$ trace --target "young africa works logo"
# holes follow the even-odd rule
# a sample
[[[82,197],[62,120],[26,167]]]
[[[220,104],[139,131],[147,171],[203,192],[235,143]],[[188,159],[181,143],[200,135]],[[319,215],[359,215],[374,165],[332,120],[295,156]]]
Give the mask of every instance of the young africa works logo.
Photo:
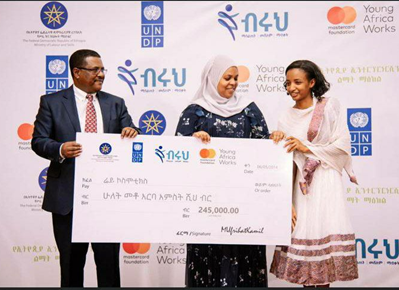
[[[48,2],[50,3],[45,4],[42,9],[40,15],[42,23],[48,28],[51,29],[58,29],[62,27],[66,24],[68,18],[68,14],[67,10],[64,5],[58,2]]]

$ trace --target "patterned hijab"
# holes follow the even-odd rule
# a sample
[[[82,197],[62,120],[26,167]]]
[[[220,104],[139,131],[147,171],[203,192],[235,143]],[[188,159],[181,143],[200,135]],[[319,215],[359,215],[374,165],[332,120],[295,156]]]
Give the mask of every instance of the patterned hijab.
[[[201,78],[202,78],[201,84],[194,98],[191,102],[192,104],[196,104],[202,107],[208,111],[223,117],[229,117],[241,112],[253,101],[239,96],[234,92],[233,96],[228,99],[221,96],[217,91],[217,87],[224,73],[231,67],[237,67],[233,60],[224,55],[218,55],[210,60],[204,67]]]

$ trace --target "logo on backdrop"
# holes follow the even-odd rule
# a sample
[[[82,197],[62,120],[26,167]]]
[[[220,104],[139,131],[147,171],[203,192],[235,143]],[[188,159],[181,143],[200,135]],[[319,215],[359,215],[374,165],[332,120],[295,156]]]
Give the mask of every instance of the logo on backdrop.
[[[62,4],[58,2],[50,2],[46,4],[45,4],[42,9],[40,15],[42,23],[47,27],[47,28],[56,30],[62,27],[66,24],[68,17],[68,13],[66,7]]]
[[[357,14],[356,10],[352,7],[350,6],[346,6],[342,8],[340,7],[334,7],[329,10],[327,14],[327,18],[330,23],[335,25],[343,23],[344,24],[350,24],[356,20]]]
[[[363,28],[365,33],[392,33],[396,32],[396,26],[391,25],[394,21],[394,6],[374,6],[370,4],[368,5],[363,5],[365,12],[365,16],[363,20]]]
[[[147,135],[162,135],[166,128],[166,119],[160,112],[153,110],[144,113],[140,118],[139,123],[139,127],[142,131],[142,134]]]
[[[342,8],[337,6],[336,6],[329,9],[327,13],[327,21],[334,26],[329,26],[328,29],[330,35],[354,34],[356,26],[352,23],[357,19],[357,13],[354,8],[350,6],[346,6]]]
[[[126,60],[125,63],[126,67],[128,67],[128,68],[122,67],[124,66],[119,66],[118,69],[119,72],[118,77],[128,85],[133,95],[135,94],[133,86],[136,85],[137,85],[137,81],[133,73],[137,71],[138,69],[139,68],[133,69],[127,69],[131,67],[132,63],[132,61],[130,60]]]
[[[141,30],[141,44],[142,48],[153,48],[164,47],[164,14],[163,1],[142,1],[141,10],[141,23],[142,21]]]
[[[18,127],[18,131],[17,131],[19,138],[25,141],[30,140],[32,139],[33,129],[34,131],[34,126],[31,124],[27,123],[23,123]]]
[[[42,30],[30,30],[30,27],[36,27],[36,20],[32,17],[32,23],[27,22],[23,23],[26,27],[25,36],[21,41],[26,45],[31,45],[35,47],[48,48],[53,51],[57,48],[70,48],[76,46],[76,45],[82,47],[86,43],[86,39],[84,36],[83,31],[79,30],[66,30],[64,26],[68,19],[68,12],[64,5],[58,2],[50,2],[41,7],[40,16],[41,22],[43,23]],[[76,28],[83,27],[82,25],[72,25]]]
[[[157,247],[152,250],[153,254],[157,257],[157,263],[160,265],[173,265],[186,264],[186,244],[158,244]],[[123,243],[122,245],[124,252],[128,254],[123,256],[123,263],[128,265],[131,264],[150,264],[150,254],[148,253],[151,248],[151,243]]]
[[[358,109],[348,109],[347,116],[348,125],[351,137],[351,152],[352,156],[372,156],[372,121],[371,108],[360,108]]]
[[[28,150],[30,151],[31,149],[31,144],[30,140],[32,139],[32,135],[34,130],[34,126],[32,124],[26,123],[24,123],[20,125],[17,130],[18,137],[23,141],[21,141],[18,142],[18,149],[23,151]]]
[[[189,151],[173,150],[165,150],[163,146],[159,146],[159,147],[155,149],[155,155],[158,156],[162,163],[167,162],[187,163],[189,159]]]
[[[47,55],[46,58],[46,94],[57,92],[57,91],[68,88],[68,76],[69,72],[68,67],[68,56],[51,56]]]
[[[139,77],[142,81],[143,86],[140,91],[143,93],[171,93],[169,92],[181,93],[186,91],[185,87],[186,81],[186,68],[176,69],[178,68],[164,68],[162,69],[146,68],[143,73],[137,72],[140,68],[132,68],[132,61],[128,59],[124,62],[126,67],[122,66],[118,66],[118,75],[119,79],[126,83],[134,96],[135,94],[134,86],[138,84]],[[136,71],[139,75],[133,75]]]
[[[222,18],[218,18],[218,22],[229,31],[234,41],[235,41],[235,37],[234,30],[235,32],[238,28],[237,24],[234,19],[236,17],[240,14],[238,13],[230,15],[225,12],[232,12],[233,7],[229,3],[225,8],[226,11],[219,11],[218,15]]]
[[[143,254],[147,253],[150,249],[151,248],[151,244],[149,243],[123,243],[123,248],[126,253],[131,254]]]
[[[370,242],[360,238],[356,238],[356,254],[359,265],[365,264],[372,265],[382,265],[380,264],[389,265],[399,265],[399,263],[397,260],[399,256],[399,239],[392,240],[384,239],[374,239]]]
[[[112,150],[112,146],[108,143],[104,143],[100,145],[99,150],[101,154],[106,155],[110,154]]]
[[[225,28],[234,41],[239,35],[242,38],[254,38],[261,37],[259,38],[278,37],[287,37],[288,35],[287,31],[288,27],[288,12],[266,12],[241,14],[243,15],[240,20],[239,17],[240,13],[233,12],[233,6],[229,4],[224,7],[224,10],[218,12],[218,23]],[[245,30],[240,33],[240,31]]]
[[[40,187],[44,192],[45,190],[47,181],[47,177],[48,167],[47,167],[41,171],[38,178],[38,182]]]
[[[132,147],[132,162],[135,163],[142,163],[143,161],[143,143],[141,142],[133,142]]]

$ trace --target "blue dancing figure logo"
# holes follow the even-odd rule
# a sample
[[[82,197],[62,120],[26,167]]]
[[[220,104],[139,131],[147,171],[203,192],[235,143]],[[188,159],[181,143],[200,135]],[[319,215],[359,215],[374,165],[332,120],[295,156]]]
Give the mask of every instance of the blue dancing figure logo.
[[[219,11],[218,15],[222,18],[217,20],[223,27],[227,28],[231,35],[234,41],[235,41],[235,36],[233,30],[237,30],[238,28],[237,24],[234,20],[233,18],[240,14],[239,13],[233,14],[235,15],[230,15],[223,11]],[[231,12],[233,8],[232,5],[229,4],[225,7],[227,12]],[[230,22],[230,24],[229,25],[226,21]]]
[[[155,154],[159,157],[163,164],[163,161],[165,157],[164,151],[166,150],[161,150],[164,148],[161,146],[158,147],[160,148],[155,149]]]
[[[122,73],[117,76],[123,81],[128,84],[128,85],[131,90],[133,95],[135,94],[133,86],[136,85],[137,85],[137,81],[134,75],[132,74],[138,70],[138,68],[130,70],[124,67],[120,66],[118,68],[119,73],[120,72]],[[126,59],[125,64],[129,68],[132,64],[131,60],[127,60]],[[126,73],[127,77],[125,75]]]

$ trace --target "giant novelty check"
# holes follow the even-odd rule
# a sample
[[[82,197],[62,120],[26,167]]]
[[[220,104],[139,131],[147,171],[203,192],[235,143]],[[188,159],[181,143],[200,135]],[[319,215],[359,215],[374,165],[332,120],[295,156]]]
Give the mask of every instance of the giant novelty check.
[[[116,134],[91,134],[77,133],[77,140],[83,147],[83,154],[76,159],[73,225],[73,242],[139,242],[162,243],[206,243],[229,244],[289,244],[291,229],[292,175],[292,154],[287,154],[282,144],[276,145],[270,140],[248,139],[213,138],[209,144],[204,144],[194,137],[158,136],[139,136],[133,139],[122,139]]]

